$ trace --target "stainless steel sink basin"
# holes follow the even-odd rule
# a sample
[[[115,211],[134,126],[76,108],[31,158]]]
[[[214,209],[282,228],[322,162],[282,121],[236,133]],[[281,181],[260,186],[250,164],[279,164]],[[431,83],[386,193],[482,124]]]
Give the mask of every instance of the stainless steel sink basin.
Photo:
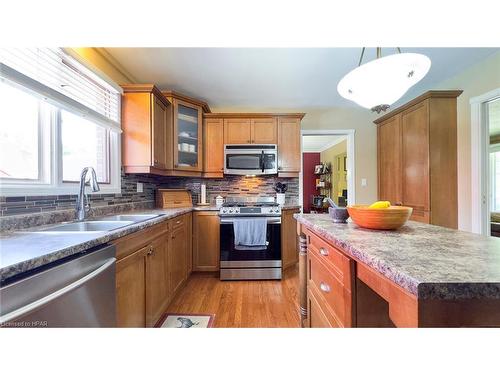
[[[121,221],[92,221],[76,222],[64,224],[45,229],[40,232],[94,232],[109,231],[123,227],[134,223],[134,221],[127,221],[123,220]]]
[[[160,216],[162,215],[156,214],[127,214],[123,215],[117,215],[100,218],[97,218],[94,220],[99,221],[118,221],[122,222],[124,221],[139,222],[155,218]]]

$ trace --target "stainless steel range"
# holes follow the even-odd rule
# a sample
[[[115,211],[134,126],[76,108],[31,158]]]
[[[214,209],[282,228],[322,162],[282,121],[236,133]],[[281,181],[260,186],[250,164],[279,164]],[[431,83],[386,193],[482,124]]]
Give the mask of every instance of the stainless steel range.
[[[246,198],[240,197],[236,198],[228,198],[219,211],[220,221],[220,280],[248,280],[271,279],[281,279],[282,272],[281,251],[281,207],[275,202],[273,197]],[[266,220],[266,240],[264,246],[247,246],[243,249],[235,244],[235,221],[243,221],[249,218]]]

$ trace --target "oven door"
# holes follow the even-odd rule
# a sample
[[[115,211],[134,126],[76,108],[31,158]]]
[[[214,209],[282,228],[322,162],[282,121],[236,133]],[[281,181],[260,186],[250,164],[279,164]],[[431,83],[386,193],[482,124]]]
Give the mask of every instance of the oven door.
[[[258,175],[277,174],[277,151],[275,145],[256,145],[252,146],[244,145],[226,145],[224,154],[225,158],[224,174],[243,175]]]
[[[226,218],[222,217],[220,221],[220,269],[229,268],[281,268],[281,217],[269,217],[267,227],[267,248],[263,250],[235,250],[233,222],[233,218]]]

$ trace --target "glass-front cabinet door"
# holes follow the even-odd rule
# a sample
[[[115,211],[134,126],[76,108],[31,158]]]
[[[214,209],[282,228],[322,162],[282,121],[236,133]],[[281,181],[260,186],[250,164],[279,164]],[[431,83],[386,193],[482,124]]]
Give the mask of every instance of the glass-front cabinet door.
[[[174,169],[181,170],[202,171],[202,111],[201,107],[177,99],[173,99],[174,109]]]

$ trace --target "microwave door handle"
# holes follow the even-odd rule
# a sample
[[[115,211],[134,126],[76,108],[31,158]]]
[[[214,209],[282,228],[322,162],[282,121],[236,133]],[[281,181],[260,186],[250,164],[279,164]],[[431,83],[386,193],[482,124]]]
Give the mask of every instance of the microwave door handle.
[[[262,172],[265,172],[265,163],[264,152],[262,149],[261,158],[261,164]]]

